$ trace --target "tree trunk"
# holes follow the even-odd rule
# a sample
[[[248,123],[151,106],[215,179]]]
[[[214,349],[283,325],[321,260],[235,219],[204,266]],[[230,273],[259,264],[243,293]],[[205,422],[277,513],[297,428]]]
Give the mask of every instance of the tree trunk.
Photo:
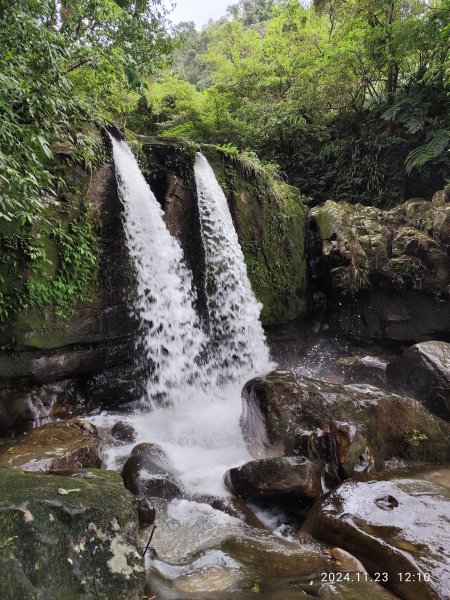
[[[387,7],[387,33],[386,40],[388,64],[387,67],[387,84],[386,89],[387,103],[391,106],[394,102],[397,86],[398,74],[398,70],[395,58],[395,52],[393,40],[392,24],[393,24],[395,16],[395,5],[393,0]]]

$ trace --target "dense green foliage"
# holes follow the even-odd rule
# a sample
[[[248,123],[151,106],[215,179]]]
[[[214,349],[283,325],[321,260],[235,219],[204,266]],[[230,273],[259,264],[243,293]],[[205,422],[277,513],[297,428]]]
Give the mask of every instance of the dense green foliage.
[[[449,93],[450,4],[448,0],[434,0],[430,5],[421,0],[318,0],[308,8],[296,0],[243,0],[229,8],[229,16],[197,32],[192,23],[179,24],[178,33],[180,45],[175,52],[173,68],[163,70],[151,80],[146,94],[152,117],[149,124],[149,132],[220,144],[232,144],[258,153],[263,159],[278,163],[290,180],[318,202],[329,197],[372,204],[395,204],[411,193],[426,194],[445,183],[450,165],[448,150],[450,130]]]
[[[43,193],[54,194],[61,182],[52,170],[53,146],[59,140],[70,140],[76,147],[74,159],[90,165],[95,159],[94,141],[85,131],[86,124],[103,124],[111,120],[118,120],[133,109],[139,98],[138,91],[143,77],[163,63],[168,41],[159,0],[18,0],[11,2],[0,0],[0,202],[0,217],[12,218],[24,211],[33,214],[33,205],[37,205]]]
[[[99,255],[97,232],[99,225],[93,217],[91,207],[80,193],[79,202],[62,204],[43,208],[39,216],[30,223],[19,224],[14,220],[10,223],[3,221],[0,234],[3,251],[0,257],[0,321],[12,318],[19,312],[33,308],[50,309],[58,316],[66,316],[77,301],[90,299],[93,285],[96,279]]]
[[[165,63],[171,46],[164,11],[159,0],[0,0],[0,322],[32,308],[49,309],[58,316],[66,316],[78,300],[89,299],[95,286],[99,256],[97,225],[86,197],[90,170],[104,159],[104,150],[98,127],[113,121],[122,126],[137,109],[142,95],[143,79]],[[82,172],[82,185],[75,184],[73,174]]]

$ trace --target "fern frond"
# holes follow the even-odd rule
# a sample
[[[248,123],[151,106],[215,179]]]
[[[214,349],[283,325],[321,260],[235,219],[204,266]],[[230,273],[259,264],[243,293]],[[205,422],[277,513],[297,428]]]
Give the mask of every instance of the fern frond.
[[[450,131],[445,129],[439,129],[434,131],[429,132],[427,136],[427,142],[423,145],[416,148],[408,154],[405,164],[408,175],[416,167],[420,166],[440,155],[448,146],[450,139]]]

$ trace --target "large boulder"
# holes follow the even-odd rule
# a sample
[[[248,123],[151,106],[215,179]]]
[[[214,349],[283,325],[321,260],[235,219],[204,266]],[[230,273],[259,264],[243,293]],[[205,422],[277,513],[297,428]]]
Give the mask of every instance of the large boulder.
[[[419,474],[412,478],[401,474],[390,480],[375,479],[366,481],[349,481],[342,484],[335,490],[315,504],[309,513],[302,527],[302,531],[310,534],[330,544],[337,545],[357,556],[372,575],[379,573],[379,581],[404,600],[439,600],[447,597],[450,568],[448,553],[450,546],[450,534],[448,526],[448,516],[450,508],[450,489],[439,484],[440,478],[433,482],[426,474],[423,480]]]
[[[157,497],[167,499],[172,499],[182,495],[182,489],[170,469],[169,460],[166,454],[160,447],[155,444],[149,443],[143,443],[136,445],[123,467],[122,476],[125,487],[134,495],[141,495],[149,497]]]
[[[390,386],[399,392],[409,394],[421,402],[432,412],[450,421],[450,343],[432,341],[417,344],[405,350],[399,358],[388,365],[387,370],[387,376]]]
[[[322,462],[331,476],[334,472],[337,479],[376,468],[382,469],[386,461],[396,458],[408,462],[432,462],[441,463],[448,460],[450,449],[450,425],[441,419],[429,413],[420,402],[372,387],[355,385],[343,385],[315,380],[289,371],[274,371],[267,375],[250,380],[243,388],[243,404],[242,427],[250,451],[255,458],[299,454]]]
[[[80,600],[88,598],[107,598],[113,600],[142,600],[144,589],[144,565],[139,551],[137,514],[130,495],[123,487],[117,473],[105,471],[77,472],[70,476],[52,476],[35,473],[24,473],[14,470],[0,469],[0,596],[4,600],[28,599],[33,600]]]
[[[225,482],[230,491],[247,501],[271,501],[317,499],[324,491],[322,484],[322,473],[320,464],[312,462],[304,457],[281,457],[256,460],[228,470],[225,476]]]
[[[11,441],[0,449],[0,468],[5,467],[30,471],[44,471],[69,470],[101,466],[101,460],[99,456],[100,439],[94,425],[84,419],[71,419],[71,420],[52,423],[34,429],[29,433]]]

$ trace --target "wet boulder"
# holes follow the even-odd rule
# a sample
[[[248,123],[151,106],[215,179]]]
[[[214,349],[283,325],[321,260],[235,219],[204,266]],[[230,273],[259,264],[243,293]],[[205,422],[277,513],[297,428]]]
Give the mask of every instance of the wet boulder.
[[[119,421],[114,424],[111,430],[111,435],[117,442],[126,444],[134,442],[136,440],[137,434],[135,430],[131,424],[124,421]]]
[[[387,372],[388,381],[392,388],[400,392],[409,394],[425,405],[432,412],[450,421],[450,343],[432,341],[417,344],[405,350],[399,358],[388,365]]]
[[[382,469],[385,462],[395,457],[410,463],[421,462],[441,463],[448,460],[450,449],[450,427],[448,423],[428,412],[420,402],[369,386],[336,384],[312,379],[289,371],[274,371],[267,375],[250,380],[243,388],[243,412],[241,424],[249,450],[255,458],[298,454],[329,464],[329,470],[346,476],[373,468]]]
[[[246,501],[271,501],[309,499],[316,499],[323,493],[322,480],[322,473],[320,465],[311,461],[304,457],[281,457],[256,460],[228,470],[225,476],[225,482],[229,490]]]
[[[450,533],[448,527],[448,516],[450,508],[450,492],[448,486],[438,483],[439,477],[433,482],[427,474],[416,473],[411,476],[407,474],[396,475],[390,480],[377,479],[345,482],[313,506],[302,527],[302,531],[308,533],[325,542],[338,545],[360,559],[370,574],[379,573],[386,587],[405,600],[436,600],[447,597],[447,585],[450,580],[450,565],[447,552],[450,546]]]
[[[0,450],[0,467],[6,467],[30,471],[45,471],[68,470],[101,466],[101,460],[99,456],[99,447],[100,441],[96,427],[87,420],[74,418],[67,421],[60,421],[39,427],[9,443]]]
[[[386,372],[387,362],[375,356],[364,356],[357,359],[347,366],[345,374],[345,383],[363,383],[379,387],[385,387],[387,383]]]
[[[322,465],[324,477],[328,486],[333,486],[340,481],[353,475],[372,471],[374,466],[373,457],[365,439],[353,423],[338,421],[330,421],[327,428],[313,430],[308,436],[306,442],[306,447],[303,451],[312,459]]]
[[[169,469],[169,460],[165,452],[157,444],[143,443],[135,447],[123,466],[122,475],[124,485],[132,494],[150,497],[157,497],[167,499],[171,499],[179,497],[183,494],[181,486]]]
[[[9,469],[0,469],[0,572],[0,597],[4,600],[17,600],[21,598],[56,600],[80,600],[90,598],[107,598],[111,600],[141,600],[144,592],[144,567],[139,545],[137,515],[131,496],[124,488],[118,473],[98,470],[77,472],[70,476],[55,476],[38,473],[25,473]]]
[[[361,571],[361,565],[353,558],[335,548],[331,549],[306,534],[299,540],[281,537],[261,528],[256,529],[204,503],[183,500],[167,501],[156,499],[155,504],[158,516],[158,529],[151,543],[159,559],[149,564],[148,579],[148,595],[158,598],[174,597],[173,583],[186,592],[176,596],[182,598],[193,597],[197,598],[218,597],[222,600],[245,599],[255,598],[293,600],[317,598],[344,598],[348,600],[392,600],[393,596],[368,576],[361,577],[359,581],[350,575],[347,581],[340,579],[338,574],[345,570],[355,573]],[[147,541],[147,536],[143,536],[143,543]]]
[[[221,511],[230,516],[240,520],[252,527],[265,529],[265,525],[260,520],[254,512],[239,498],[235,496],[222,497],[202,496],[197,501],[205,502],[215,509]]]

